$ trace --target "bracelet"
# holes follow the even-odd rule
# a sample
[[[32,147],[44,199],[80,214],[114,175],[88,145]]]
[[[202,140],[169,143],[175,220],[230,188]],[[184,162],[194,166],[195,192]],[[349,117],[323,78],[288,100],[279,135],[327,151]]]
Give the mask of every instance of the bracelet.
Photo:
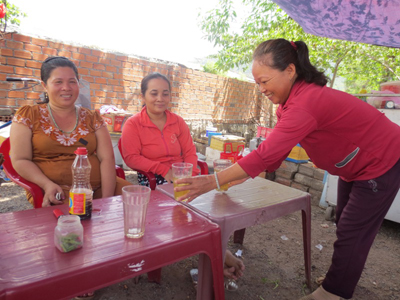
[[[215,179],[218,191],[220,189],[219,180],[218,182],[217,172],[214,172]]]

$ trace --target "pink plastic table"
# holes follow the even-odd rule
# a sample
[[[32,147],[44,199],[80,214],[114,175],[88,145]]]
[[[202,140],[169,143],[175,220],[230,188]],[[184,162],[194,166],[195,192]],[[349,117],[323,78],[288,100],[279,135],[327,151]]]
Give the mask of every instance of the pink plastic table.
[[[306,284],[310,287],[311,283],[311,199],[308,193],[292,188],[258,177],[248,180],[242,184],[231,187],[226,193],[218,192],[214,190],[200,196],[188,204],[182,203],[195,211],[207,217],[219,225],[221,229],[222,243],[222,250],[224,255],[230,235],[235,231],[258,224],[261,224],[282,216],[301,210],[302,215],[303,240]],[[157,190],[161,191],[173,198],[173,184],[157,185]]]
[[[124,237],[122,200],[120,196],[95,200],[92,219],[82,221],[84,229],[84,248],[62,254],[54,245],[53,235],[57,220],[53,214],[54,207],[50,207],[0,214],[0,299],[66,299],[122,281],[192,256],[199,254],[199,277],[197,299],[212,299],[214,290],[215,299],[224,299],[222,250],[221,249],[220,228],[215,223],[178,203],[159,191],[152,191],[146,221],[146,232],[142,239],[129,239]],[[68,213],[68,206],[58,206],[64,213]],[[204,281],[203,277],[209,279]]]

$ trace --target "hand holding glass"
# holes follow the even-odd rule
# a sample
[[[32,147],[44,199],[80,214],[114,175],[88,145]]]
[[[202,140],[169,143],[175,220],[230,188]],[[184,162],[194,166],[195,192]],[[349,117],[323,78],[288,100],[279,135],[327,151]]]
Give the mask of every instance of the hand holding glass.
[[[213,161],[214,171],[215,172],[217,173],[231,166],[232,165],[232,161],[228,159],[218,159]],[[217,188],[216,190],[219,191],[223,191],[221,192],[227,191],[229,187],[229,183],[227,183],[225,184],[220,186],[220,189]]]
[[[148,202],[149,202],[151,189],[149,187],[136,185],[122,187],[123,197],[124,225],[124,232],[126,237],[131,238],[139,238],[143,236],[145,231],[145,222],[147,210]]]
[[[187,178],[192,176],[192,171],[193,165],[189,163],[176,163],[172,164],[172,170],[173,182],[174,188],[180,186],[188,185],[186,184],[176,184],[176,180],[183,178]],[[176,201],[179,197],[181,197],[185,195],[190,191],[188,190],[183,190],[185,191],[180,191],[178,192],[174,191],[174,196]],[[186,202],[185,200],[182,202]]]

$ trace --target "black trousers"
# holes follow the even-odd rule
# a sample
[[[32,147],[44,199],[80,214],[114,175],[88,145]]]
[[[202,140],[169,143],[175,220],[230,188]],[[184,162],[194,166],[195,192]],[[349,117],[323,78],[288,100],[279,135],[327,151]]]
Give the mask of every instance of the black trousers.
[[[338,186],[338,195],[336,211],[337,239],[334,244],[334,251],[330,268],[322,285],[324,289],[331,293],[346,299],[350,299],[359,280],[372,244],[385,217],[400,188],[400,159],[390,170],[380,177],[371,180],[347,182],[339,179]]]

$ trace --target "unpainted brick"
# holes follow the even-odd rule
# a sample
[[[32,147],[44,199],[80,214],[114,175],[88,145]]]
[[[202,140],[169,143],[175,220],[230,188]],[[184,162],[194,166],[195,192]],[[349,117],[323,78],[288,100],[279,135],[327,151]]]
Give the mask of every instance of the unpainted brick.
[[[284,169],[282,169],[280,168],[275,171],[277,177],[278,176],[283,178],[292,179],[293,179],[296,173],[297,172],[291,171]]]
[[[314,174],[315,168],[314,168],[312,163],[306,163],[304,164],[300,164],[299,167],[299,173],[303,174],[310,177],[314,177]]]
[[[22,50],[15,50],[14,53],[15,57],[26,59],[31,59],[32,57],[32,56],[31,52]]]
[[[310,187],[311,188],[322,192],[324,187],[324,186],[323,182],[314,178],[315,179],[312,179]]]
[[[298,172],[299,166],[299,164],[296,164],[296,163],[284,160],[279,168],[280,169],[288,170],[292,172]]]
[[[28,44],[25,44],[24,49],[28,51],[41,53],[42,49],[41,51],[42,48],[40,46]]]
[[[286,179],[288,178],[276,177],[275,180],[275,182],[285,185],[290,187],[292,183],[292,180]]]
[[[13,37],[15,41],[19,41],[29,43],[31,39],[30,37],[18,34],[14,33],[16,34],[13,34]]]
[[[15,70],[15,74],[22,75],[24,75],[31,76],[33,73],[32,69],[24,68],[16,67]]]
[[[15,99],[7,98],[6,98],[2,96],[2,92],[0,92],[0,105],[5,106],[11,106],[15,107],[16,105],[16,101]]]
[[[306,186],[311,186],[311,181],[312,183],[313,178],[305,175],[304,174],[296,173],[294,177],[294,181]]]
[[[319,180],[323,181],[325,175],[325,171],[321,169],[317,168],[316,170],[315,168],[314,174],[314,178]]]
[[[8,97],[11,98],[21,98],[25,97],[25,93],[21,91],[11,91],[8,93]]]
[[[40,94],[42,93],[36,92],[27,92],[27,99],[33,99],[37,100],[40,99]]]
[[[1,48],[3,49],[0,49],[1,56],[13,56],[13,50],[11,49],[7,49]]]
[[[309,188],[309,187],[293,181],[291,185],[291,187],[296,189],[301,190],[305,192],[308,192]]]
[[[38,45],[41,46],[48,46],[48,42],[49,43],[47,40],[35,38],[32,38],[32,44]]]
[[[57,49],[51,48],[47,48],[43,47],[42,50],[43,54],[46,54],[52,56],[56,56],[57,54]]]
[[[8,66],[0,65],[0,72],[11,73],[15,72],[14,71],[14,68],[12,66]]]
[[[34,61],[28,60],[30,61],[26,61],[26,66],[30,68],[39,69],[41,68],[42,63]]]
[[[24,45],[22,42],[16,42],[11,40],[7,40],[6,42],[7,48],[16,49],[23,49]]]
[[[73,54],[69,51],[59,51],[58,54],[59,56],[63,56],[67,58],[71,59],[72,55]]]

